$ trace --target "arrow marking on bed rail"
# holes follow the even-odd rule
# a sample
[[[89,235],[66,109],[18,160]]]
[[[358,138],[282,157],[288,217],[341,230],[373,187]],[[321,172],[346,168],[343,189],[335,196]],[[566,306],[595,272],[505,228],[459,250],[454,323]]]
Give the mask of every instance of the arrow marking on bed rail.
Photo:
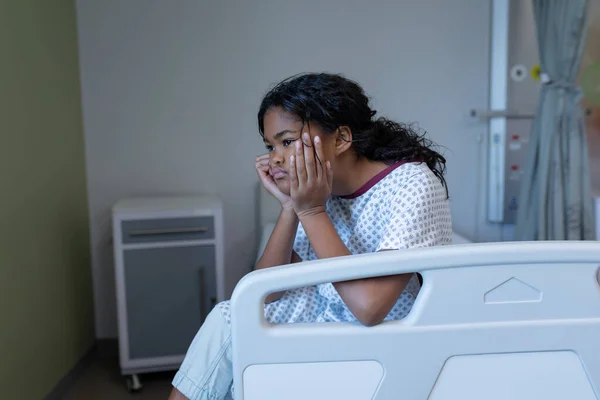
[[[542,302],[542,292],[536,288],[514,277],[512,277],[484,294],[484,302],[487,304],[505,304],[531,302]]]

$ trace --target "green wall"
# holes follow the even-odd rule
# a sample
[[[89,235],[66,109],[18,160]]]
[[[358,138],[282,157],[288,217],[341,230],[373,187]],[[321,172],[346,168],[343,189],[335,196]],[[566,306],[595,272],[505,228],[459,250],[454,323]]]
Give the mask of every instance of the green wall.
[[[41,400],[91,347],[94,340],[94,331],[83,132],[81,116],[76,19],[74,0],[0,0],[0,397],[8,399]]]

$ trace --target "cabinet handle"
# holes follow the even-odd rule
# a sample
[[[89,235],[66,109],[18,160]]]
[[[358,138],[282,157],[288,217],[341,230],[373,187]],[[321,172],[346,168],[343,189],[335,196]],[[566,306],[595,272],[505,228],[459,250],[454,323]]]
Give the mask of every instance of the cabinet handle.
[[[206,309],[205,298],[205,290],[204,271],[204,267],[200,266],[199,272],[200,284],[200,307],[201,319],[203,322],[207,315]]]
[[[203,233],[208,231],[208,227],[191,227],[187,228],[157,229],[139,230],[131,231],[129,235],[133,237],[136,236],[141,236],[164,235],[178,234],[191,233]]]

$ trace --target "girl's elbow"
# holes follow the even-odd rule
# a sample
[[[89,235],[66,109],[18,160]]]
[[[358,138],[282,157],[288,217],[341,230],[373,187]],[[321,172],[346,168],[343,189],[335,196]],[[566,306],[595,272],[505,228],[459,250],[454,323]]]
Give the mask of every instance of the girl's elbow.
[[[366,317],[359,319],[357,318],[358,320],[361,324],[362,325],[366,327],[373,327],[380,324],[382,321],[383,323],[384,318]]]
[[[355,317],[361,325],[368,327],[372,327],[377,325],[381,323],[385,318],[387,314],[378,309],[374,307],[368,307],[363,309],[362,309],[355,313]]]
[[[355,290],[347,303],[348,307],[357,320],[364,326],[371,327],[380,324],[390,312],[397,300],[396,294],[388,294],[389,290],[383,290],[378,286],[372,285],[364,285],[360,286]]]

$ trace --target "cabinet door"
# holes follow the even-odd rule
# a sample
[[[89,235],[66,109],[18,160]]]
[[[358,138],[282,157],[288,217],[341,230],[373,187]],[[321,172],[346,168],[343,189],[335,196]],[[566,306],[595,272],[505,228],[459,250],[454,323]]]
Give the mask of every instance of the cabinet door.
[[[215,258],[214,245],[155,248],[128,250],[124,251],[124,263],[127,311],[127,325],[129,340],[129,358],[134,359],[181,355],[185,354],[195,335],[216,300]]]

